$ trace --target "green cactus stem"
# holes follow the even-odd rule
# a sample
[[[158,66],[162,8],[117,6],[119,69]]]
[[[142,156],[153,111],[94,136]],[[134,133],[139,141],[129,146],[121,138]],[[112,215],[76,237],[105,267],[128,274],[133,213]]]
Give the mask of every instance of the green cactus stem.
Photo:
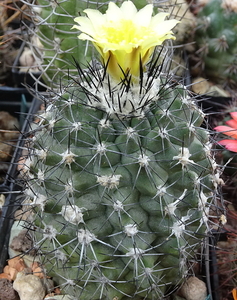
[[[28,188],[25,192],[27,199],[24,204],[34,212],[28,223],[28,229],[34,228],[33,235],[38,256],[50,275],[64,292],[81,299],[161,299],[175,288],[189,273],[193,260],[197,259],[201,244],[209,228],[209,216],[216,208],[215,198],[218,181],[218,172],[211,154],[208,132],[200,127],[204,117],[185,87],[170,83],[165,77],[155,78],[149,74],[141,88],[140,98],[134,95],[134,86],[124,83],[111,89],[107,76],[102,79],[101,74],[93,69],[89,74],[79,73],[83,80],[66,88],[49,103],[39,125],[40,130],[33,136],[34,144],[26,164]]]

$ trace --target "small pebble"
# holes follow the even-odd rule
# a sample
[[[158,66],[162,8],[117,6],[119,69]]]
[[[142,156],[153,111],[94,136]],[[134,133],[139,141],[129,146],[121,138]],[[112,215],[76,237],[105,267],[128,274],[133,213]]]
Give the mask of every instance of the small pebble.
[[[0,280],[0,300],[19,300],[19,297],[17,293],[13,288],[13,283],[8,280],[3,278],[1,279]]]
[[[74,300],[71,296],[65,295],[55,295],[53,296],[48,296],[43,299],[45,300]]]
[[[18,236],[15,236],[12,240],[10,246],[12,250],[22,252],[24,253],[29,251],[29,250],[33,248],[33,244],[32,239],[29,234],[27,229],[23,229],[23,230],[19,232]]]
[[[5,201],[5,195],[4,194],[0,194],[0,210],[2,210],[3,205],[4,207]]]
[[[210,84],[205,78],[199,77],[200,78],[196,78],[193,82],[192,88],[193,92],[197,93],[198,94],[203,94],[207,93],[208,89],[209,91],[210,85]]]
[[[21,300],[43,300],[46,294],[45,287],[42,281],[39,277],[30,274],[28,275],[23,274],[25,273],[19,272],[17,275],[16,279],[13,284],[13,288],[18,292],[20,299]]]
[[[35,255],[34,249],[32,249],[33,247],[32,241],[29,235],[27,230],[25,228],[27,227],[27,223],[25,221],[21,221],[17,220],[12,225],[10,237],[8,251],[10,259],[11,258],[15,257],[21,254],[30,250],[28,254]],[[33,261],[33,256],[32,259]]]
[[[180,289],[179,294],[187,300],[205,300],[207,297],[207,291],[206,284],[202,281],[200,280],[196,277],[191,277],[187,279],[187,280]]]

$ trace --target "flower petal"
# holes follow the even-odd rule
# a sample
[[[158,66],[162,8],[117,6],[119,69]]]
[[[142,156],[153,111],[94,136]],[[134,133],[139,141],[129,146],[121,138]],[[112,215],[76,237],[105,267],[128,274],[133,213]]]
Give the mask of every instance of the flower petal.
[[[226,120],[226,124],[231,127],[235,129],[237,129],[237,120],[232,119],[227,121]]]
[[[72,28],[78,29],[78,30],[83,32],[91,36],[95,35],[95,30],[92,22],[86,17],[78,17],[74,19],[79,25],[75,25],[71,28],[74,29]]]
[[[144,53],[150,48],[154,47],[158,45],[161,45],[162,43],[165,39],[164,37],[159,38],[158,36],[154,36],[149,38],[148,38],[144,40],[141,44],[142,53]]]
[[[237,129],[233,129],[233,128],[228,126],[222,125],[223,126],[218,126],[213,129],[224,134],[232,137],[237,139]]]
[[[230,114],[233,119],[237,121],[237,112],[231,112]]]
[[[84,33],[81,33],[78,37],[79,39],[84,40],[89,40],[93,42],[95,42],[95,41],[91,36]]]
[[[121,9],[113,2],[109,2],[108,8],[106,12],[106,18],[108,22],[116,22],[120,21],[123,17],[123,15]]]
[[[134,23],[138,26],[142,26],[146,27],[150,26],[151,20],[152,18],[153,6],[154,5],[151,4],[147,5],[137,12],[137,13],[134,18]]]
[[[164,12],[161,12],[156,15],[152,17],[151,22],[151,27],[154,27],[158,25],[164,21],[165,19],[169,14]]]
[[[174,20],[168,20],[161,22],[163,23],[158,24],[153,28],[156,33],[160,35],[164,35],[168,33],[172,33],[171,30],[172,29],[179,23],[179,21],[172,19]]]
[[[87,9],[83,11],[87,14],[87,15],[93,25],[95,29],[99,28],[104,24],[106,20],[105,15],[104,15],[100,12],[97,10],[91,9]]]
[[[135,5],[134,5],[132,1],[124,1],[121,6],[120,8],[123,16],[123,19],[128,19],[130,20],[134,18],[137,13],[137,9]]]
[[[234,152],[237,152],[237,140],[231,140],[225,139],[227,140],[222,140],[218,142],[221,145],[225,146],[226,148],[227,149]]]

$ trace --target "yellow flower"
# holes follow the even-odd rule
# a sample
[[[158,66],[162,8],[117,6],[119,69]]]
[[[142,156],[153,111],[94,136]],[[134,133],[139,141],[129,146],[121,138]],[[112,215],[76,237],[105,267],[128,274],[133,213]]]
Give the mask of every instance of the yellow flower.
[[[135,6],[131,1],[124,1],[120,8],[114,3],[110,2],[107,10],[104,15],[97,10],[89,9],[84,10],[88,17],[78,17],[74,19],[79,25],[72,26],[82,32],[78,37],[79,39],[92,41],[102,58],[104,65],[107,66],[107,71],[117,82],[124,78],[124,74],[129,74],[135,77],[139,77],[140,73],[140,63],[141,61],[143,70],[145,65],[148,62],[154,50],[155,46],[160,45],[167,39],[175,39],[171,30],[179,22],[176,20],[164,20],[168,14],[162,12],[152,17],[153,6],[150,4],[138,11]]]

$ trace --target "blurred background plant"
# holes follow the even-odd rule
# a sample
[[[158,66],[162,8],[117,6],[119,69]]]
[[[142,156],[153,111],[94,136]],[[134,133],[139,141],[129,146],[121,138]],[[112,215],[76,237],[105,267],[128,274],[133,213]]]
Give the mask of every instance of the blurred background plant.
[[[228,223],[224,225],[223,229],[223,233],[221,233],[219,237],[219,241],[217,242],[216,251],[218,262],[218,269],[219,283],[218,291],[220,300],[237,300],[237,292],[236,294],[237,288],[237,214],[236,210],[233,206],[233,203],[229,202],[227,205],[227,209],[226,213],[228,221]]]
[[[236,122],[237,115],[235,102],[234,100],[231,106],[226,106],[226,109],[222,111],[222,116],[220,113],[220,120],[216,122],[217,126],[213,128],[217,133],[216,138],[217,161],[220,165],[225,166],[223,169],[222,177],[225,182],[223,189],[223,193],[226,204],[226,212],[227,222],[224,227],[217,244],[218,272],[220,283],[219,291],[221,300],[237,300],[237,201],[236,203],[237,195],[237,133],[237,120]]]
[[[192,2],[192,10],[196,18],[197,22],[194,33],[194,38],[193,51],[190,56],[190,63],[192,76],[197,77],[203,77],[210,80],[214,85],[218,85],[227,91],[234,94],[237,86],[237,15],[237,5],[236,0],[197,0]]]
[[[25,29],[24,24],[28,24],[27,16],[23,13],[27,7],[21,1],[11,0],[2,0],[0,3],[0,34],[1,38],[0,51],[0,85],[13,86],[11,71],[12,66],[16,57],[17,56],[22,39],[24,39],[23,33]],[[20,7],[20,11],[16,6],[16,5]]]

